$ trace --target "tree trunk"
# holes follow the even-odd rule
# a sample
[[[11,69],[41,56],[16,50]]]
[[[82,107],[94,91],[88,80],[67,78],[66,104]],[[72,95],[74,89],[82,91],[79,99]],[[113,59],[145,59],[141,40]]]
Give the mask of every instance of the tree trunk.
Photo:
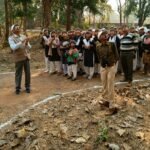
[[[91,14],[89,9],[89,27],[91,24]]]
[[[71,29],[71,0],[67,0],[67,4],[66,15],[66,21],[67,19],[66,27],[66,31],[72,30]]]
[[[82,23],[83,15],[82,17],[83,13],[82,10],[76,10],[76,15],[78,18],[78,27],[82,28],[80,27],[82,27]]]
[[[145,13],[146,9],[146,5],[147,1],[145,0],[141,1],[143,0],[139,0],[139,4],[138,17],[139,17],[138,24],[140,26],[142,26],[146,18],[145,15],[146,11]]]
[[[27,1],[25,1],[22,3],[23,7],[24,16],[23,19],[23,31],[26,32],[27,24]]]
[[[45,28],[48,28],[50,26],[51,20],[51,9],[53,0],[42,0],[43,10],[43,20],[44,18],[43,23]]]
[[[9,14],[9,22],[11,26],[13,23],[13,13],[12,9],[13,11],[12,4],[12,0],[9,0],[8,6]]]
[[[8,0],[6,0],[4,1],[5,7],[5,41],[3,46],[6,46],[8,42],[9,32],[9,17],[8,4]]]
[[[93,18],[93,27],[96,28],[96,15],[94,13]]]
[[[119,0],[119,9],[120,21],[120,25],[122,25],[122,9],[121,0]]]

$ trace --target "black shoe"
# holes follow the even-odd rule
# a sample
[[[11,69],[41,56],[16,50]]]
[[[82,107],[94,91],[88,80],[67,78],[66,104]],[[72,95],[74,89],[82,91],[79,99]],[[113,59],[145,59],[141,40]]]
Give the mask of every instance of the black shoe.
[[[71,79],[73,77],[69,76],[68,75],[67,79]]]
[[[132,85],[132,81],[128,81],[128,85],[126,86],[131,87]]]
[[[104,115],[109,116],[117,114],[119,110],[119,108],[115,107],[111,108],[109,108],[109,112]]]
[[[107,100],[99,102],[102,107],[108,107],[108,109],[110,105],[109,101],[105,101]]]
[[[72,81],[75,81],[76,79],[77,78],[72,78]]]
[[[126,79],[122,79],[124,80],[120,80],[120,82],[128,82],[128,80]]]
[[[30,93],[31,92],[30,89],[26,89],[26,93]]]
[[[16,95],[19,95],[20,94],[20,90],[16,90]]]
[[[63,74],[64,78],[65,77],[69,74]]]

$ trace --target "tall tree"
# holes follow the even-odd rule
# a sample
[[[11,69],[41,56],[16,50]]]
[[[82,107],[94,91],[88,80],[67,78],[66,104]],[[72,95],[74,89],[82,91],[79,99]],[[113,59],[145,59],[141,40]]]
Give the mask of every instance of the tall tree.
[[[135,14],[138,19],[138,25],[141,26],[143,25],[145,20],[146,20],[146,18],[150,16],[150,0],[128,0],[128,1],[125,11],[125,13],[128,17],[131,13]]]
[[[4,1],[5,9],[5,41],[4,46],[6,44],[8,39],[9,33],[9,15],[8,4],[9,6],[8,2],[9,4],[8,0],[6,0]]]
[[[122,18],[122,12],[123,6],[121,2],[121,0],[117,0],[118,4],[118,9],[120,21],[120,25],[122,25],[122,20],[123,16]]]
[[[71,10],[72,0],[67,0],[67,4],[66,15],[67,20],[66,18],[67,21],[66,24],[66,31],[70,30],[71,28]]]
[[[43,20],[44,18],[43,22],[43,26],[47,28],[50,26],[51,20],[51,14],[53,2],[56,0],[42,0],[43,10]]]
[[[28,10],[31,8],[32,4],[32,1],[34,0],[10,0],[13,2],[13,6],[11,6],[16,8],[17,9],[13,9],[13,14],[11,15],[15,18],[16,17],[17,19],[17,17],[21,18],[21,26],[23,23],[23,30],[25,33],[27,26],[27,20],[30,15],[31,17],[31,12],[33,11]],[[33,6],[32,8],[34,9]]]

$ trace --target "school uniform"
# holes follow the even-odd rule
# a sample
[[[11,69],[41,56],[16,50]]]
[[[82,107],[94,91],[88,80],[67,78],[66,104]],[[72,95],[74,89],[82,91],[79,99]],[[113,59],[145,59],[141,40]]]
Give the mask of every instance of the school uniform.
[[[49,73],[51,74],[56,72],[59,73],[61,72],[60,59],[60,49],[59,48],[60,42],[58,38],[55,38],[52,42],[50,38],[49,49],[49,54],[50,68],[50,72]]]
[[[76,80],[77,76],[77,65],[79,54],[78,50],[75,48],[72,49],[71,47],[66,53],[65,55],[67,59],[68,69],[68,78],[71,78],[72,76],[72,80]]]
[[[94,73],[95,58],[95,51],[94,53],[95,46],[94,41],[91,39],[84,39],[83,42],[83,49],[84,47],[83,52],[84,67],[85,68],[86,76],[89,78],[87,79],[91,79],[93,77]],[[85,48],[85,46],[90,46],[90,48]]]
[[[49,61],[48,56],[49,58],[48,54],[49,50],[49,35],[46,36],[45,34],[42,38],[43,38],[44,42],[44,46],[45,58],[44,56],[45,60],[45,72],[48,72],[49,70]]]
[[[100,63],[97,52],[96,51],[96,47],[94,50],[95,56],[95,60],[94,73],[96,74],[100,74]],[[94,36],[93,39],[95,44],[95,46],[98,41],[99,43],[98,36]]]
[[[78,65],[78,70],[80,74],[82,74],[86,71],[84,71],[83,56],[83,47],[82,49],[83,41],[83,37],[81,36],[77,37],[75,37],[76,44],[76,48],[77,48],[79,52]]]
[[[60,47],[61,59],[62,67],[64,75],[67,75],[68,72],[67,67],[67,60],[65,56],[65,55],[67,51],[68,49],[69,51],[69,40],[64,40],[60,43]]]

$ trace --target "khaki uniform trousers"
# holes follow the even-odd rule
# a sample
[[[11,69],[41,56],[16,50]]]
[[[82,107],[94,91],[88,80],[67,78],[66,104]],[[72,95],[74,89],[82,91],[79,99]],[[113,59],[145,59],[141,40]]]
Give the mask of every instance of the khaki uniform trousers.
[[[110,103],[114,103],[114,83],[116,71],[116,65],[115,65],[111,67],[104,67],[106,68],[101,67],[101,74],[100,72],[101,76],[101,79],[103,87],[103,91],[102,95],[103,93],[103,98],[104,98],[110,101]]]

